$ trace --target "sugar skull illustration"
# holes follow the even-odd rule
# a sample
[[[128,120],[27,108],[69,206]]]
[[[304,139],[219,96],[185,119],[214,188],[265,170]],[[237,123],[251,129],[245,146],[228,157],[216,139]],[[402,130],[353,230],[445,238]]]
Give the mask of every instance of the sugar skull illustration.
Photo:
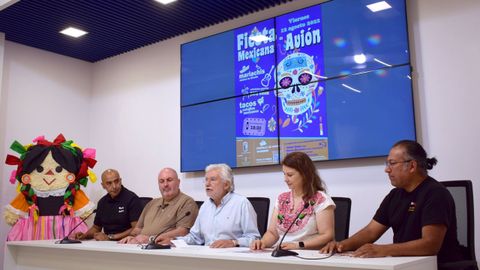
[[[278,97],[280,98],[284,117],[280,117],[280,127],[289,129],[293,132],[303,132],[311,126],[318,126],[313,123],[319,123],[318,128],[319,134],[323,137],[323,118],[320,114],[320,106],[325,106],[325,102],[320,97],[324,90],[322,83],[317,80],[320,75],[320,70],[316,70],[318,66],[314,61],[314,57],[307,54],[296,51],[286,56],[277,66]]]
[[[314,91],[317,87],[317,82],[311,83],[311,82],[315,73],[315,64],[312,57],[304,53],[296,52],[284,58],[278,65],[277,70],[278,78],[277,80],[280,88],[279,93],[283,110],[288,115],[293,116],[297,116],[306,112],[312,105]]]

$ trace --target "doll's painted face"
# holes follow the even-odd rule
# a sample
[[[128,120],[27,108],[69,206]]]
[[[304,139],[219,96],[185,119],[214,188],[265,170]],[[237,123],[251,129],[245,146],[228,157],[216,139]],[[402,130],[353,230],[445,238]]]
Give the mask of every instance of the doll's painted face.
[[[38,166],[29,174],[28,173],[29,179],[27,177],[26,181],[30,180],[30,183],[33,189],[39,191],[58,190],[56,189],[66,188],[69,184],[69,182],[73,182],[75,179],[75,175],[71,173],[64,168],[55,161],[52,156],[50,151],[43,162]],[[21,177],[23,181],[26,175]]]

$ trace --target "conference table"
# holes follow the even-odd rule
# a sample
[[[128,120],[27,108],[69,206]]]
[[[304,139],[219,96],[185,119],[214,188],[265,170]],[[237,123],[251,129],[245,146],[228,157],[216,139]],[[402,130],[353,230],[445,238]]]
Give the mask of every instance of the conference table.
[[[66,269],[70,270],[99,269],[113,269],[117,270],[130,269],[140,270],[149,269],[176,269],[183,270],[202,269],[215,270],[219,269],[236,270],[255,270],[259,269],[290,270],[302,269],[311,270],[369,269],[408,270],[437,270],[436,256],[418,257],[356,258],[344,255],[336,254],[331,257],[318,260],[308,260],[295,257],[271,257],[271,250],[256,252],[251,251],[247,248],[236,248],[214,249],[203,246],[192,246],[158,250],[143,250],[137,245],[127,245],[109,241],[84,241],[79,244],[56,244],[54,240],[42,240],[38,241],[17,241],[7,242],[5,246],[4,270],[27,269]],[[325,256],[315,251],[300,250],[300,255],[307,258],[321,258]]]

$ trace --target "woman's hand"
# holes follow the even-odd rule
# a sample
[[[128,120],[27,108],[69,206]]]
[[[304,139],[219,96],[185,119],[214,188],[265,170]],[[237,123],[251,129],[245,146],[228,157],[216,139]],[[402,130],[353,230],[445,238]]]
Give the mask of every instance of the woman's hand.
[[[300,249],[298,242],[285,242],[281,244],[280,248],[285,250]]]

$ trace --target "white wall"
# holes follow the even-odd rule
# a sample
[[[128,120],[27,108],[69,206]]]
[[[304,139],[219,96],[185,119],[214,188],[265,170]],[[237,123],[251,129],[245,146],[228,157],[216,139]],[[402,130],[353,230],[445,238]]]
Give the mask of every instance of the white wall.
[[[6,41],[4,50],[3,73],[0,96],[1,112],[0,118],[1,130],[0,153],[2,164],[0,168],[0,176],[2,220],[0,224],[0,242],[4,243],[9,228],[3,220],[3,206],[8,204],[16,195],[15,186],[9,183],[9,177],[12,170],[17,168],[3,163],[7,154],[18,155],[9,149],[11,143],[15,140],[28,145],[36,136],[45,135],[49,140],[53,140],[59,133],[63,133],[67,138],[73,137],[80,146],[87,146],[89,141],[89,125],[88,120],[89,114],[92,73],[92,64]],[[0,253],[1,264],[3,267],[3,249]]]
[[[86,63],[6,42],[3,88],[0,98],[2,114],[0,122],[5,139],[2,143],[6,150],[12,140],[17,138],[25,142],[43,132],[50,138],[60,131],[80,142],[82,146],[97,147],[97,175],[110,166],[119,169],[125,185],[142,196],[159,196],[155,177],[161,167],[170,166],[179,170],[180,136],[180,44],[192,40],[314,4],[311,0],[298,1],[156,44],[91,65]],[[414,92],[416,108],[417,133],[426,150],[438,158],[440,162],[430,174],[439,180],[456,179],[473,179],[475,194],[480,194],[480,175],[475,168],[477,157],[473,152],[479,150],[480,124],[475,118],[475,103],[479,98],[479,92],[474,90],[480,79],[476,74],[476,63],[480,61],[480,36],[469,30],[480,24],[480,2],[475,0],[408,0],[411,51],[414,70]],[[391,187],[383,169],[383,158],[316,163],[321,175],[327,184],[329,193],[334,196],[347,196],[353,199],[351,232],[355,232],[369,221],[381,200]],[[267,196],[273,200],[278,193],[286,189],[279,165],[270,167],[237,169],[235,178],[237,191],[248,196]],[[199,200],[205,199],[202,173],[182,174],[182,190]],[[54,115],[61,105],[53,99],[64,94],[63,100],[74,97],[82,101],[69,105],[68,113],[56,121]],[[13,187],[4,188],[11,166],[0,166],[2,178],[2,204],[6,205],[13,195]],[[88,187],[87,192],[94,201],[104,193],[98,183]],[[40,111],[50,116],[48,120],[28,118]],[[80,127],[66,120],[76,116],[84,125]],[[391,241],[391,232],[381,239],[382,243]],[[84,79],[75,80],[72,76],[77,73]],[[1,151],[0,156],[4,157],[9,151]],[[20,125],[30,119],[28,126]],[[40,102],[50,106],[38,106]],[[478,243],[480,231],[476,231]],[[6,230],[2,226],[2,237]],[[5,116],[3,106],[7,106]],[[477,214],[477,227],[480,222]],[[27,97],[34,101],[29,103]]]

